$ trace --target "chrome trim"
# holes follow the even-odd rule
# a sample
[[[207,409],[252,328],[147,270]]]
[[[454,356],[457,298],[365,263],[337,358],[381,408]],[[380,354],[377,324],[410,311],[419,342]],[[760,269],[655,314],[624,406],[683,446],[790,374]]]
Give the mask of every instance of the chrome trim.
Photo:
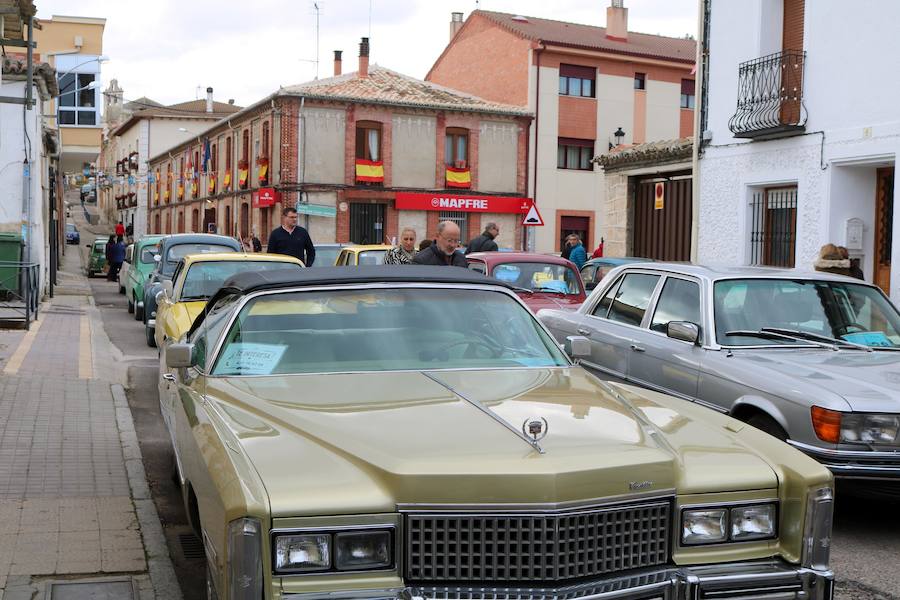
[[[144,302],[142,301],[138,301],[136,305],[139,308],[143,308],[144,306]]]
[[[155,318],[149,318],[147,322],[147,327],[150,328],[155,328],[156,322]]]
[[[867,451],[847,450],[824,448],[807,444],[790,439],[785,441],[794,447],[807,453],[814,454],[827,458],[855,458],[880,459],[896,459],[900,467],[900,449],[893,451]]]
[[[542,513],[576,511],[603,507],[635,501],[668,500],[674,498],[676,490],[672,488],[636,493],[631,493],[592,499],[551,503],[488,503],[466,504],[438,504],[398,503],[397,508],[400,513],[411,512],[423,513],[436,512],[473,513],[493,513],[497,511],[505,511],[509,513]]]
[[[441,381],[427,371],[422,371],[421,374],[452,393],[491,418],[496,422],[501,425],[540,454],[546,454],[536,439],[531,439],[522,432],[518,430],[490,409],[480,402],[466,396],[446,383]]]

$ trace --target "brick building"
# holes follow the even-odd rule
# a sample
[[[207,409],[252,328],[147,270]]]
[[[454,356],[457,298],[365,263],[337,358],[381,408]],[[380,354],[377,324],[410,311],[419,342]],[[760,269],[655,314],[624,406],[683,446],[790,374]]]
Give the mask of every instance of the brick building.
[[[367,38],[362,40],[358,72],[341,74],[340,52],[336,52],[335,77],[284,88],[150,159],[152,190],[149,213],[150,232],[165,233],[215,230],[226,235],[257,234],[265,245],[269,231],[278,225],[282,206],[296,206],[315,242],[381,243],[396,238],[403,227],[415,228],[418,238],[433,236],[440,219],[451,219],[459,223],[465,240],[477,234],[485,220],[497,221],[501,228],[500,245],[519,248],[522,242],[521,213],[527,210],[527,139],[531,118],[525,108],[488,101],[400,74],[369,63]]]
[[[488,100],[520,106],[535,114],[529,141],[530,177],[528,189],[548,226],[536,228],[535,251],[559,250],[568,233],[578,232],[590,247],[595,247],[610,216],[604,213],[606,189],[603,172],[593,159],[617,147],[693,136],[695,40],[629,32],[624,0],[610,0],[606,28],[476,9],[464,22],[461,13],[453,13],[450,25],[450,42],[426,76],[426,80],[475,94]]]

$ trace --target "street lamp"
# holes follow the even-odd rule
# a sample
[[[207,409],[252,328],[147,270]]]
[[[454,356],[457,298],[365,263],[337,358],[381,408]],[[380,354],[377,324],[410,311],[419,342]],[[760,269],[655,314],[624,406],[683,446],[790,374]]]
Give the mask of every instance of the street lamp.
[[[610,141],[609,146],[609,150],[612,150],[613,148],[621,145],[626,134],[620,125],[613,134],[616,140],[615,147]]]

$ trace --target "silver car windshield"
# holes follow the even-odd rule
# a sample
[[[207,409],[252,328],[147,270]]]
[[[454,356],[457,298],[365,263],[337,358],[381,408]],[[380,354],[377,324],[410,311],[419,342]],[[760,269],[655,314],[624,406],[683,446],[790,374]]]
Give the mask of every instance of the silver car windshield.
[[[716,337],[719,344],[731,346],[786,345],[810,345],[800,335],[822,336],[873,348],[900,348],[900,316],[893,305],[875,288],[859,284],[820,280],[760,279],[738,279],[717,281],[714,287],[714,306]],[[766,329],[798,332],[798,336],[767,335]],[[757,331],[759,335],[748,334]]]
[[[269,294],[252,299],[244,306],[227,333],[211,373],[220,376],[406,370],[435,370],[453,368],[549,367],[569,365],[567,359],[526,308],[505,293],[473,289],[423,288],[329,290]]]

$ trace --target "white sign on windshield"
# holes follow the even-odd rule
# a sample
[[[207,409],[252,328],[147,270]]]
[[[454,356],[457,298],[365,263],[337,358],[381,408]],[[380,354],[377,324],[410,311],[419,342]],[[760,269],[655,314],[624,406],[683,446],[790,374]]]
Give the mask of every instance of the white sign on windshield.
[[[271,374],[279,362],[287,347],[283,345],[254,343],[234,343],[226,347],[220,360],[221,366],[216,369],[229,374],[250,375],[266,375]]]

